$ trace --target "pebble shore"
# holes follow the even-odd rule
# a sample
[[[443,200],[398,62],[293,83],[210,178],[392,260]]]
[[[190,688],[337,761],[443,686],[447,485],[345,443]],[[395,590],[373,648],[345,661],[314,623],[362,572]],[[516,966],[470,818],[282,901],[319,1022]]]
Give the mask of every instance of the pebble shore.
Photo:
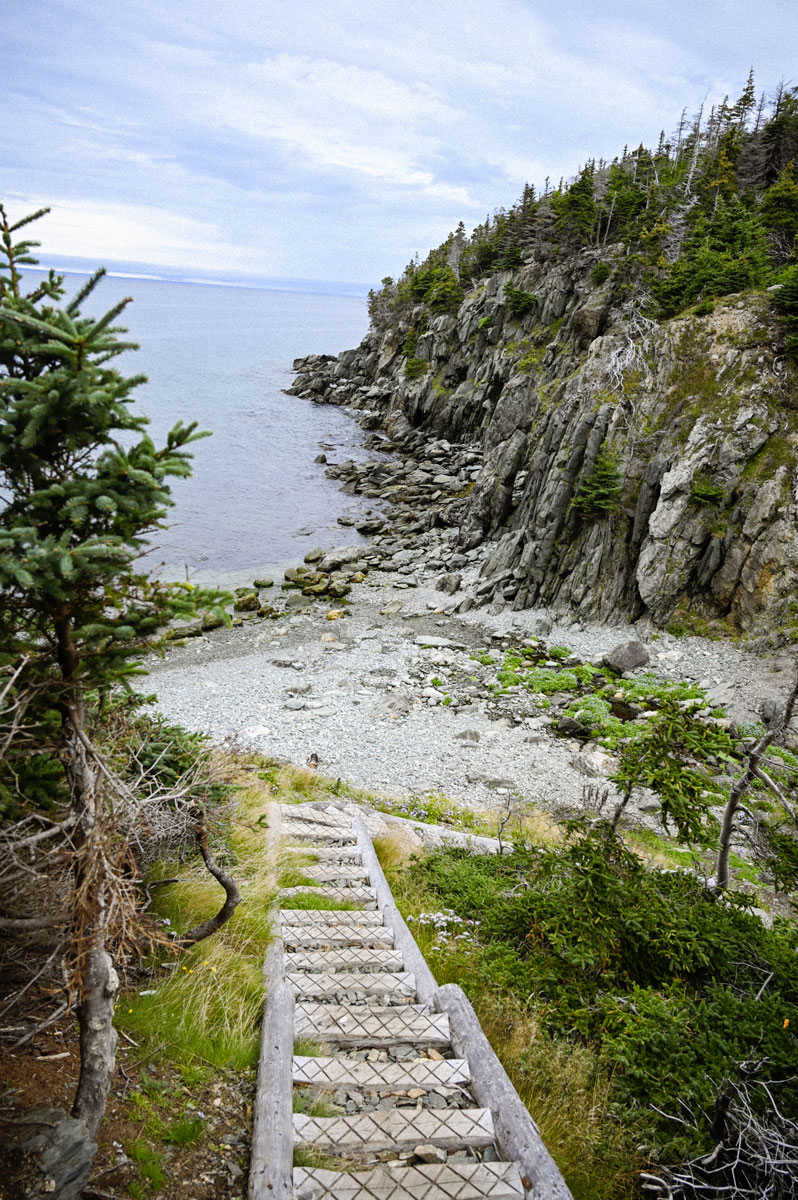
[[[581,742],[553,734],[547,714],[530,709],[527,695],[494,696],[489,688],[496,672],[473,657],[485,648],[499,661],[505,646],[545,633],[545,644],[566,647],[585,661],[596,661],[628,638],[641,638],[650,656],[649,669],[663,676],[699,681],[736,721],[755,721],[764,702],[782,699],[789,689],[795,655],[787,649],[765,656],[738,645],[619,626],[556,623],[547,612],[479,609],[456,613],[460,600],[439,590],[441,561],[454,554],[452,530],[435,530],[394,569],[391,562],[352,585],[342,617],[327,619],[333,604],[326,598],[276,620],[248,620],[238,628],[213,630],[169,648],[164,659],[151,659],[144,689],[157,691],[159,709],[167,718],[220,740],[232,737],[248,748],[300,765],[316,754],[321,772],[386,796],[406,799],[412,816],[413,799],[435,792],[476,809],[503,807],[518,797],[556,815],[579,809],[584,787],[608,782]],[[462,568],[464,587],[477,582],[477,565]]]

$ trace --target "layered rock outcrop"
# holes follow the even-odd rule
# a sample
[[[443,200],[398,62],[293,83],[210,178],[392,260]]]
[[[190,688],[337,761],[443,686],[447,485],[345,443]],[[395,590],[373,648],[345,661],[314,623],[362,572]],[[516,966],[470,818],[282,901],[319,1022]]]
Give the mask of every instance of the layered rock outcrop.
[[[550,608],[608,621],[649,616],[655,624],[724,620],[734,629],[791,636],[798,626],[798,383],[767,293],[725,297],[706,315],[688,314],[659,324],[643,316],[640,292],[624,280],[625,248],[620,245],[600,252],[611,273],[596,270],[599,251],[584,251],[563,261],[530,261],[519,270],[495,274],[467,294],[457,313],[431,316],[423,306],[398,307],[355,348],[334,359],[313,356],[296,362],[295,394],[361,409],[363,423],[409,445],[419,435],[472,445],[483,454],[481,471],[458,505],[449,508],[464,550],[483,545],[485,556],[479,601]],[[527,297],[528,312],[516,317],[518,292]]]

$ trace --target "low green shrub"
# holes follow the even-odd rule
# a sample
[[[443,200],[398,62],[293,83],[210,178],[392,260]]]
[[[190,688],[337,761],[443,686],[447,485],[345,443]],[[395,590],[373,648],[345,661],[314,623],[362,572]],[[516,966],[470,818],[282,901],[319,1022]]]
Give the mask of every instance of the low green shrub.
[[[798,357],[798,265],[794,265],[787,268],[779,277],[780,287],[773,294],[773,305],[779,315],[786,332],[786,341],[787,349],[793,357]]]
[[[590,274],[591,281],[597,285],[600,285],[608,279],[612,273],[612,269],[609,263],[601,261],[595,265]]]
[[[532,692],[545,695],[575,689],[579,686],[579,681],[575,672],[567,669],[554,669],[533,665],[524,654],[509,649],[505,655],[503,665],[498,672],[498,690],[520,685]]]
[[[459,970],[459,981],[477,1005],[512,995],[533,1014],[542,1036],[559,1045],[590,1047],[596,1055],[596,1073],[611,1077],[611,1108],[617,1121],[633,1135],[648,1161],[675,1161],[712,1149],[712,1106],[723,1087],[745,1061],[793,1120],[798,1112],[798,1043],[789,1022],[798,1003],[798,932],[792,924],[777,921],[769,930],[734,897],[714,892],[684,870],[650,870],[603,824],[572,823],[565,846],[533,850],[520,848],[498,859],[448,849],[412,863],[393,883],[404,908],[422,895],[432,933],[423,938],[434,969],[448,978]],[[764,1088],[758,1102],[760,1120],[771,1120]]]
[[[691,488],[691,500],[695,503],[703,505],[713,505],[721,503],[726,497],[725,489],[713,481],[709,475],[700,471],[694,475]]]
[[[609,702],[602,695],[590,693],[577,699],[565,709],[564,714],[582,723],[589,730],[591,738],[597,738],[608,748],[614,749],[629,733],[628,724],[612,714]]]
[[[581,482],[569,505],[569,509],[575,511],[581,516],[595,519],[609,515],[619,508],[622,483],[619,452],[602,442],[592,470]]]
[[[402,348],[405,356],[409,358],[414,358],[418,340],[418,329],[412,328],[407,334],[404,340]]]
[[[409,357],[404,370],[405,377],[409,379],[416,379],[425,375],[429,369],[429,365],[426,360],[413,357]]]
[[[511,317],[518,319],[535,310],[537,302],[536,296],[529,292],[518,289],[507,283],[504,290],[504,294]]]

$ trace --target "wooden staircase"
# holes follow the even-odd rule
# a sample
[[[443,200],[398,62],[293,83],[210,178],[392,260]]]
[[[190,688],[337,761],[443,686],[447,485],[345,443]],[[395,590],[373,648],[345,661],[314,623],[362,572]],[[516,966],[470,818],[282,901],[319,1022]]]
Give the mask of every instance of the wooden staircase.
[[[281,840],[281,853],[312,853],[314,864],[298,868],[310,883],[280,892],[276,937],[266,958],[267,994],[256,1100],[249,1196],[251,1200],[520,1200],[570,1200],[570,1194],[533,1123],[490,1047],[463,992],[452,984],[440,989],[396,907],[360,816],[336,805],[275,806],[269,831]],[[309,1093],[327,1115],[293,1111]],[[296,907],[309,895],[331,905],[327,909]],[[295,1040],[311,1044],[318,1053],[293,1054]],[[295,1155],[307,1164],[293,1167]]]

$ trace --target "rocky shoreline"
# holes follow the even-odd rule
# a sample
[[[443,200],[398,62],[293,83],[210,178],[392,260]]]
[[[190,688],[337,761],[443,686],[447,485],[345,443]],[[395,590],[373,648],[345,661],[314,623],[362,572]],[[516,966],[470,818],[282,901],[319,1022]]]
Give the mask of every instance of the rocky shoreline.
[[[547,610],[514,607],[513,580],[487,603],[482,575],[485,547],[458,548],[458,506],[480,463],[473,448],[414,436],[400,442],[372,435],[370,444],[381,456],[367,463],[320,464],[350,493],[358,492],[375,501],[375,511],[353,525],[369,543],[312,550],[280,580],[260,579],[237,598],[239,627],[206,630],[169,647],[165,659],[148,663],[161,710],[168,718],[221,739],[233,737],[251,748],[299,764],[315,755],[323,773],[401,800],[409,817],[423,811],[427,797],[441,794],[470,807],[496,809],[523,799],[557,816],[581,808],[585,787],[607,787],[612,758],[563,714],[573,695],[534,696],[524,687],[496,688],[497,669],[506,651],[527,645],[544,669],[603,661],[621,642],[639,642],[640,666],[661,676],[693,680],[706,689],[709,705],[722,708],[729,723],[753,721],[788,691],[794,655],[784,650],[766,656],[740,645],[654,631],[648,623],[608,625],[563,618]],[[643,798],[634,817],[650,824],[654,805]]]
[[[477,604],[509,604],[516,612],[539,606],[604,622],[647,619],[653,627],[679,626],[689,633],[747,634],[769,648],[797,637],[795,595],[798,572],[798,412],[795,368],[784,358],[783,341],[767,294],[729,296],[708,314],[688,313],[660,324],[641,314],[640,297],[595,278],[596,252],[583,252],[560,262],[534,257],[518,272],[498,271],[469,292],[457,310],[437,313],[389,291],[372,302],[372,328],[359,346],[333,357],[313,354],[295,361],[296,379],[288,394],[356,410],[365,429],[385,432],[389,445],[418,460],[417,472],[398,477],[399,491],[426,500],[450,475],[463,485],[448,494],[445,518],[458,525],[457,550],[484,552]],[[602,251],[622,270],[623,246]],[[436,460],[424,449],[443,445],[450,449]],[[514,302],[525,297],[523,313]]]

